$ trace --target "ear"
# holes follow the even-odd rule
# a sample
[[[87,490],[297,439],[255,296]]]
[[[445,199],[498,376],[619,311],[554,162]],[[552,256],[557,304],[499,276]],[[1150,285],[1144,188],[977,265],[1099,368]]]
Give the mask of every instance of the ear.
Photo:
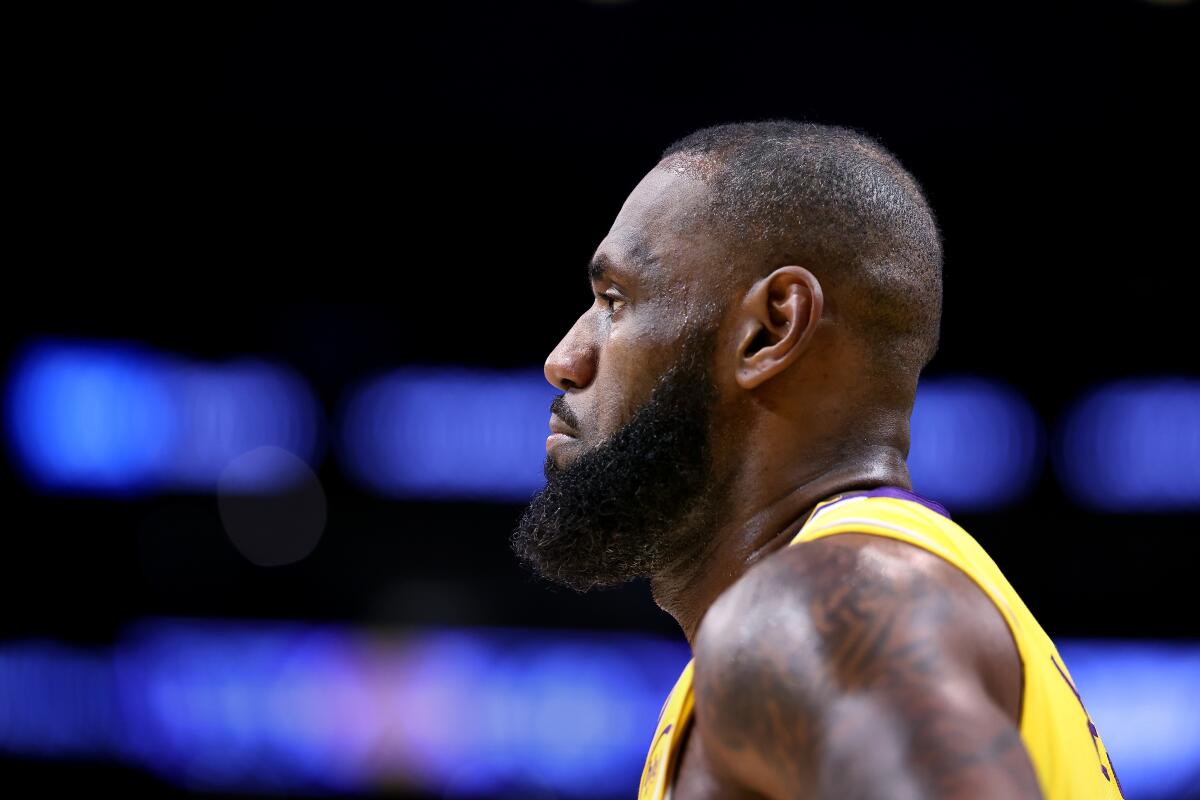
[[[756,282],[743,299],[741,310],[742,318],[738,324],[738,341],[736,379],[741,387],[748,390],[755,388],[781,373],[797,360],[810,343],[823,312],[823,293],[819,281],[809,270],[798,266],[784,266]]]

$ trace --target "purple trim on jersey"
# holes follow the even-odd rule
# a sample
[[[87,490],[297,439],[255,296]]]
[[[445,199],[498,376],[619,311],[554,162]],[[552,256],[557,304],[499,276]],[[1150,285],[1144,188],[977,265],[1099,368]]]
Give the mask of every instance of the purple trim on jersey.
[[[949,513],[945,507],[939,503],[920,496],[912,492],[899,487],[887,486],[865,491],[843,494],[842,497],[862,496],[871,497],[887,497],[915,502],[949,519],[951,518]]]

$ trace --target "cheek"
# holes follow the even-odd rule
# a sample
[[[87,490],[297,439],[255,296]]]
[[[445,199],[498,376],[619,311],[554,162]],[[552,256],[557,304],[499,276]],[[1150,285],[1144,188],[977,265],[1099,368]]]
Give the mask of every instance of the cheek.
[[[672,359],[673,346],[677,336],[663,326],[647,325],[640,319],[631,318],[613,323],[599,338],[599,364],[601,372],[622,383],[636,382],[637,378],[647,372],[657,372],[660,366],[664,368]]]
[[[630,396],[633,375],[629,366],[629,362],[621,358],[619,352],[608,353],[608,358],[602,358],[597,375],[590,411],[596,434],[601,438],[607,438],[623,423]]]
[[[647,401],[657,380],[669,363],[669,353],[633,346],[631,342],[612,341],[602,352],[596,381],[595,404],[592,411],[598,433],[605,438],[629,421],[634,412]]]

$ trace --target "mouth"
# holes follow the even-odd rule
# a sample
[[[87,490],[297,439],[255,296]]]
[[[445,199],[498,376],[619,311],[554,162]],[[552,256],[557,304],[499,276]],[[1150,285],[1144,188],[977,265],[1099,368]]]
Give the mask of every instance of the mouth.
[[[575,441],[575,437],[559,433],[552,433],[547,437],[546,444],[546,449],[547,453],[551,453],[557,447],[569,442]]]
[[[577,431],[565,423],[556,415],[552,414],[549,421],[549,428],[551,432],[551,438],[556,435],[571,438],[578,438]]]
[[[577,432],[571,427],[564,422],[556,415],[552,414],[549,421],[550,434],[546,440],[546,451],[549,455],[556,448],[577,440]]]

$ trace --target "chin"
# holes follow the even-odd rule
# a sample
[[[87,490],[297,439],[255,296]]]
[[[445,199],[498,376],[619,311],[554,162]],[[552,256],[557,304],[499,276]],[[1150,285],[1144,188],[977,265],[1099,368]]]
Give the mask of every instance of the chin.
[[[557,452],[547,455],[544,471],[548,478],[551,473],[561,473],[567,470],[578,456],[570,456],[564,453]]]
[[[572,438],[555,445],[547,454],[546,461],[548,465],[552,464],[559,471],[566,469],[586,450],[579,439]]]

